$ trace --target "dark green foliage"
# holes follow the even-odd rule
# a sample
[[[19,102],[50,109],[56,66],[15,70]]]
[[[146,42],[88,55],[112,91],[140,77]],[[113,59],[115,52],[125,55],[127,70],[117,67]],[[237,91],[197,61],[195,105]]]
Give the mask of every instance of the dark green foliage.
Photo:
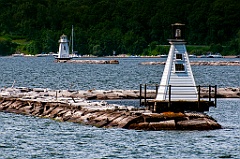
[[[15,53],[15,49],[17,48],[17,44],[16,43],[12,43],[11,40],[12,39],[6,39],[0,38],[0,55],[4,55],[2,56],[7,55],[14,53]]]
[[[169,44],[167,40],[171,35],[171,24],[178,22],[186,24],[186,38],[189,45],[212,45],[211,49],[215,50],[217,45],[217,51],[221,51],[225,54],[239,54],[240,41],[238,33],[240,29],[239,13],[240,3],[234,0],[194,0],[144,0],[74,0],[30,0],[0,0],[0,35],[19,36],[23,37],[30,43],[26,47],[27,52],[34,54],[44,52],[57,51],[59,38],[64,32],[70,39],[71,31],[71,26],[74,25],[75,34],[74,38],[75,44],[73,48],[81,54],[91,54],[100,56],[111,55],[115,50],[116,54],[147,55],[151,55],[166,54],[165,50],[161,47],[156,47],[156,45],[164,45]],[[0,50],[0,54],[6,54],[4,50]],[[7,43],[5,47],[14,48]],[[199,52],[199,48],[193,52]]]
[[[210,45],[210,50],[215,53],[218,53],[223,51],[223,47],[219,44],[214,44]]]
[[[199,45],[187,45],[186,48],[187,46],[187,50],[189,54],[199,55],[197,56],[205,54],[208,52],[212,51],[211,49],[210,51],[210,46],[206,46],[202,45],[198,46]]]

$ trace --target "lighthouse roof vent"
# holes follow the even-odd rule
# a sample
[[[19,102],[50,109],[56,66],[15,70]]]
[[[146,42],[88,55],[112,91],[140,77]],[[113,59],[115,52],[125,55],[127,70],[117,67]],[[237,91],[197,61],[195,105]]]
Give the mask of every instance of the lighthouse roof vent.
[[[64,34],[60,36],[60,38],[59,42],[69,42],[66,35]]]

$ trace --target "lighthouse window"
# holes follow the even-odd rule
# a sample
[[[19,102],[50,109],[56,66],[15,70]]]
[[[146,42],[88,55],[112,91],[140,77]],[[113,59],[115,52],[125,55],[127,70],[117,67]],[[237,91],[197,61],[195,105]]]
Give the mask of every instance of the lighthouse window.
[[[180,72],[185,71],[185,68],[183,64],[175,64],[175,70],[176,72]]]
[[[66,50],[66,47],[64,45],[64,50]]]
[[[179,60],[183,60],[183,55],[181,54],[176,54],[176,59]]]
[[[175,36],[176,38],[180,38],[181,36],[181,30],[180,29],[176,29]]]

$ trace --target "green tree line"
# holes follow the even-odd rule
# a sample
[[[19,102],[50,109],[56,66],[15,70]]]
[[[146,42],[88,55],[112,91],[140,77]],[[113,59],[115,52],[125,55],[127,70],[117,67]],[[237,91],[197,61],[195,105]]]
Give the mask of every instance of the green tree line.
[[[56,52],[58,47],[57,41],[62,34],[66,34],[70,38],[72,24],[74,27],[74,49],[81,54],[91,54],[99,56],[112,55],[114,49],[117,54],[148,55],[152,54],[157,51],[165,50],[156,46],[160,45],[164,45],[168,44],[167,39],[171,37],[171,24],[178,22],[186,24],[186,39],[189,45],[206,45],[212,48],[216,48],[224,54],[240,54],[240,23],[239,19],[240,15],[239,9],[240,3],[234,0],[158,0],[61,0],[0,0],[0,36],[5,38],[0,38],[0,55],[12,54],[14,49],[25,50],[30,53],[35,54],[43,52]],[[29,43],[21,49],[15,41],[20,39],[24,39]]]

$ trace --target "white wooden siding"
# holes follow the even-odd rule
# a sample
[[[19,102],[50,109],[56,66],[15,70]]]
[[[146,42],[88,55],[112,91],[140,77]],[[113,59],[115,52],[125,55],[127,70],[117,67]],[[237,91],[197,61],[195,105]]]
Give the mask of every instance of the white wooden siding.
[[[196,100],[198,99],[198,95],[197,91],[195,82],[192,72],[188,56],[184,42],[170,42],[171,44],[168,57],[163,73],[157,95],[156,100],[169,100],[169,87],[167,86],[171,85],[171,99],[172,101],[177,100]],[[185,71],[177,72],[175,72],[175,63],[180,63],[184,65],[185,67]],[[182,60],[176,59],[176,53],[184,55]],[[185,86],[193,86],[191,87],[183,87]],[[180,87],[174,87],[176,86],[182,86]]]

